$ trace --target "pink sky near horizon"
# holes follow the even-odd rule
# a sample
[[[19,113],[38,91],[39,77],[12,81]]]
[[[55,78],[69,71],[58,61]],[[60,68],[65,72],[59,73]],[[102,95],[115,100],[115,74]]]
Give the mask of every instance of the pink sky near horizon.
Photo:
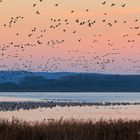
[[[138,36],[140,32],[140,28],[136,29],[134,28],[140,26],[140,0],[131,1],[133,0],[121,0],[117,1],[111,0],[107,0],[105,5],[101,4],[106,0],[73,0],[69,1],[63,0],[44,0],[40,3],[39,0],[27,0],[21,1],[17,0],[13,1],[9,0],[4,0],[0,4],[0,16],[1,20],[0,25],[0,62],[0,70],[7,70],[11,69],[16,70],[47,71],[63,71],[90,72],[115,73],[140,74],[140,35]],[[62,19],[62,25],[55,29],[49,28],[52,24],[51,18],[56,19]],[[74,20],[79,19],[80,22],[89,20],[97,22],[92,27],[88,27],[88,23],[82,26],[77,24]],[[16,17],[21,15],[25,19],[19,19],[11,28],[7,27],[11,17]],[[53,46],[48,46],[47,42],[53,40],[65,40],[65,42],[61,44],[57,44]],[[28,35],[35,26],[37,29],[33,36],[29,38]],[[24,47],[24,51],[19,47],[14,47],[14,45],[23,45]],[[69,19],[69,25],[65,25],[64,19]],[[28,43],[37,45],[36,46],[24,46]],[[37,38],[40,34],[44,34],[42,38],[38,39]],[[36,40],[38,40],[44,43],[39,45]],[[40,11],[40,15],[36,15],[36,11]],[[117,6],[111,7],[112,2]],[[110,28],[108,23],[114,24]],[[136,42],[128,42],[128,40],[133,40]],[[13,46],[8,44],[13,41]],[[53,5],[60,3],[57,7]],[[127,38],[122,36],[128,34]],[[34,3],[38,4],[33,8]],[[72,9],[75,13],[70,13]],[[101,21],[105,19],[105,24]],[[118,23],[113,23],[116,19]],[[45,29],[45,33],[40,32]],[[122,7],[123,3],[127,6]],[[63,33],[64,28],[67,32]],[[107,16],[103,14],[107,12]],[[2,26],[6,23],[6,27]],[[72,33],[76,30],[76,34]],[[77,41],[81,38],[81,42]],[[6,51],[2,49],[6,47]],[[139,21],[135,22],[136,18]],[[127,21],[125,24],[122,22]]]

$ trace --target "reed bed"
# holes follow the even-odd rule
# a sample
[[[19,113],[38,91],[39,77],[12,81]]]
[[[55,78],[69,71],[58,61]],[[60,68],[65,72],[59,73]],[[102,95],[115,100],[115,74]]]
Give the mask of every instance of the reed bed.
[[[140,121],[117,120],[111,120],[107,121],[101,120],[97,122],[89,121],[85,121],[79,120],[81,121],[73,120],[62,120],[62,119],[58,121],[47,121],[30,123],[25,121],[21,121],[16,119],[11,120],[13,121],[4,120],[0,120],[0,140],[140,140]]]

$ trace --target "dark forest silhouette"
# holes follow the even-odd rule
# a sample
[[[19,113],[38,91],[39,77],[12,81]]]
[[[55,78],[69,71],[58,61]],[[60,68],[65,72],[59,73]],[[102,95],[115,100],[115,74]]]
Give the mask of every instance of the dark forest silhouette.
[[[66,91],[70,92],[71,91],[80,92],[84,91],[85,92],[96,92],[94,91],[107,92],[119,91],[125,92],[140,91],[140,75],[114,75],[102,74],[82,73],[38,73],[30,73],[30,75],[27,71],[26,73],[18,82],[12,81],[14,82],[2,82],[1,80],[0,87],[0,91],[55,91],[59,91],[63,92]],[[19,78],[20,73],[16,72]]]

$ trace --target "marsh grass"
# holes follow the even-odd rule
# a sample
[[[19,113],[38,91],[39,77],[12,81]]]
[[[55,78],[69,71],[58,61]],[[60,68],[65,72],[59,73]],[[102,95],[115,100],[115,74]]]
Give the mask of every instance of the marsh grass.
[[[111,120],[107,121],[101,120],[97,122],[87,121],[66,120],[66,121],[62,120],[62,119],[58,121],[38,122],[31,123],[23,121],[20,121],[16,119],[11,120],[13,121],[4,120],[0,120],[0,140],[140,140],[140,121],[136,121],[118,120]]]

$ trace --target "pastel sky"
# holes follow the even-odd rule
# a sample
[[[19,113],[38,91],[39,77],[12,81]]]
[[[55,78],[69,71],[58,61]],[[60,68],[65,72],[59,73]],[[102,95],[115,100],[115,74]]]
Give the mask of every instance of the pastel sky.
[[[0,4],[0,70],[17,70],[40,71],[58,72],[62,71],[83,72],[90,72],[132,74],[140,74],[140,0],[131,1],[133,0],[56,0],[38,0],[3,0]]]

